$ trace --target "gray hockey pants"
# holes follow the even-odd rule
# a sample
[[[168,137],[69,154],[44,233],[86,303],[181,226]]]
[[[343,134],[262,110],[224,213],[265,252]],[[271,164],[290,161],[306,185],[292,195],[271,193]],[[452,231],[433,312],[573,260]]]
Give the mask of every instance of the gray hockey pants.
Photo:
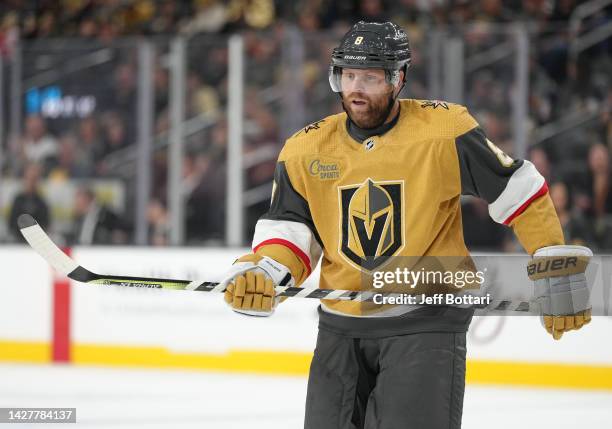
[[[466,333],[420,333],[380,338],[353,338],[342,336],[319,329],[316,350],[310,367],[304,429],[460,429],[465,385]]]

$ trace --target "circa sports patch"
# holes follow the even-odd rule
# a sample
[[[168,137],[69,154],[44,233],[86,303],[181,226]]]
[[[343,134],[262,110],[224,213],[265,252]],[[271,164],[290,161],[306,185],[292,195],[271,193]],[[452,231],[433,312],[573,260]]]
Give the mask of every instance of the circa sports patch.
[[[404,181],[389,181],[375,182],[369,178],[360,184],[339,187],[340,222],[340,234],[339,251],[353,266],[361,270],[371,271],[379,267],[404,246],[403,225],[403,205]]]
[[[342,170],[340,162],[338,160],[318,158],[315,158],[307,160],[306,165],[307,170],[309,175],[317,178],[320,180],[332,180],[339,179]]]

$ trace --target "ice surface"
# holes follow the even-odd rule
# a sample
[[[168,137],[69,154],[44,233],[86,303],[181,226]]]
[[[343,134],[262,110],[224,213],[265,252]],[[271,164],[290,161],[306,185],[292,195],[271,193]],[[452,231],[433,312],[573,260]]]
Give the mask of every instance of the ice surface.
[[[302,427],[306,387],[306,377],[275,377],[217,373],[80,367],[56,365],[31,365],[1,364],[0,369],[0,407],[77,407],[77,424],[54,425],[53,427],[130,428],[136,429],[155,428],[187,429],[192,428],[244,428],[289,429]],[[608,392],[468,386],[465,399],[463,427],[469,429],[513,429],[520,428],[557,429],[584,427],[595,429],[612,427],[612,392]]]

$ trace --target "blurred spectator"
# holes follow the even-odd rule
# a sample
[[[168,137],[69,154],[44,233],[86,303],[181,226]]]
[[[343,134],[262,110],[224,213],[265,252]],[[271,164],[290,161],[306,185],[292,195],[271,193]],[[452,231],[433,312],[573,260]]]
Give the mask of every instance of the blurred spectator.
[[[560,221],[566,243],[569,244],[582,245],[594,248],[596,247],[596,240],[589,224],[580,211],[572,211],[570,205],[570,201],[568,192],[568,188],[564,182],[557,182],[550,185],[549,193]]]
[[[115,112],[111,112],[104,117],[102,121],[103,133],[103,148],[101,152],[102,158],[118,150],[125,148],[128,144],[128,138],[123,119]]]
[[[227,12],[228,26],[230,31],[250,27],[256,29],[261,29],[269,27],[273,23],[275,16],[275,5],[273,0],[228,0]]]
[[[297,19],[297,23],[300,29],[306,32],[314,32],[318,30],[322,26],[319,15],[316,9],[308,6],[303,8],[298,15]]]
[[[78,164],[90,171],[90,176],[95,176],[97,172],[96,167],[97,162],[99,161],[103,152],[103,144],[99,132],[98,125],[96,119],[92,117],[81,119],[78,126],[78,133],[79,157],[77,161]]]
[[[463,24],[474,20],[475,12],[472,2],[469,0],[457,0],[455,3],[455,7],[448,11],[448,21],[456,25]],[[445,2],[443,0],[438,0],[437,4],[434,11],[436,12],[436,20],[439,24],[442,21],[441,16],[444,12],[444,5],[439,3]]]
[[[551,19],[553,22],[558,21],[568,21],[578,2],[577,0],[558,0],[554,2],[554,7]]]
[[[548,123],[556,112],[555,111],[559,106],[556,104],[557,98],[556,92],[558,89],[556,84],[548,75],[545,70],[538,65],[533,57],[530,66],[530,84],[531,90],[529,96],[529,106],[531,114],[531,120],[538,126]]]
[[[548,156],[544,150],[539,147],[535,146],[529,149],[528,159],[533,163],[536,168],[545,179],[550,183],[551,177],[551,169],[550,162]]]
[[[385,8],[382,0],[359,0],[359,8],[360,18],[366,21],[375,22],[383,22],[388,20],[388,17],[385,11]]]
[[[29,214],[34,217],[41,226],[46,229],[49,225],[50,219],[49,207],[40,192],[39,185],[42,170],[40,165],[32,163],[27,165],[24,170],[22,184],[22,190],[14,197],[9,214],[9,229],[14,239],[18,239],[21,237],[17,220],[21,214]]]
[[[205,44],[207,51],[207,61],[201,61],[199,57],[192,67],[200,73],[208,84],[220,90],[225,89],[224,81],[226,81],[228,69],[228,52],[226,44],[215,44],[211,45]]]
[[[186,13],[188,9],[182,6],[186,6],[186,2],[179,2],[175,0],[157,0],[157,2],[149,2],[149,7],[154,8],[156,12],[149,24],[149,28],[152,33],[163,34],[172,34],[180,24],[182,18],[186,18]]]
[[[476,9],[479,13],[476,17],[477,20],[482,20],[498,22],[509,22],[513,20],[513,15],[510,10],[506,9],[502,1],[500,0],[480,0]]]
[[[78,36],[83,39],[94,38],[98,35],[99,30],[98,21],[92,16],[85,16],[81,21],[79,25]]]
[[[610,191],[611,178],[610,163],[610,156],[607,147],[602,144],[595,144],[590,148],[588,157],[590,192],[591,210],[590,212],[594,219],[594,229],[595,235],[600,247],[604,249],[612,249],[612,194]]]
[[[77,161],[84,157],[80,153],[84,150],[78,146],[76,137],[71,134],[66,134],[60,138],[57,162],[51,170],[49,174],[49,179],[59,181],[72,179],[85,178],[90,176],[92,172],[88,165]]]
[[[168,70],[158,64],[155,68],[153,76],[153,89],[155,96],[154,106],[156,115],[166,110],[168,105],[169,89],[169,79]]]
[[[266,143],[270,141],[276,142],[278,137],[278,125],[276,115],[271,111],[269,106],[261,98],[256,87],[251,87],[246,89],[246,94],[244,106],[245,116],[245,137],[251,145],[257,145],[261,143]]]
[[[136,100],[136,73],[135,66],[131,63],[123,63],[116,68],[114,76],[114,81],[113,90],[105,104],[106,108],[111,108],[116,111],[123,117],[131,117],[135,114]],[[135,130],[135,126],[132,126],[131,130]],[[129,135],[135,135],[132,131]]]
[[[215,33],[221,31],[226,24],[227,14],[227,6],[222,2],[218,0],[195,0],[195,12],[193,18],[183,26],[182,31],[188,34],[203,32],[206,33]]]
[[[521,8],[524,16],[529,20],[537,22],[545,22],[552,12],[552,6],[550,0],[522,0]]]
[[[431,12],[432,10],[440,0],[431,1],[423,0],[399,0],[392,2],[387,2],[385,5],[385,9],[395,22],[410,32],[414,29],[416,23],[423,24],[428,24],[431,20]]]
[[[42,117],[38,115],[31,115],[26,118],[24,135],[21,141],[21,147],[25,162],[30,163],[39,163],[43,168],[43,174],[46,174],[56,160],[58,149],[58,144],[56,138],[47,131],[46,123]]]
[[[223,161],[226,155],[227,136],[228,136],[227,124],[225,120],[221,120],[213,129],[211,135],[211,144],[205,152],[187,158],[185,184],[187,197],[186,201],[186,236],[190,242],[206,240],[221,240],[225,235],[225,209],[226,187],[226,167]]]
[[[39,21],[37,37],[43,38],[44,37],[53,37],[57,35],[57,31],[56,16],[53,12],[49,11],[42,14]]]
[[[8,57],[13,54],[13,50],[19,38],[18,17],[16,11],[10,11],[2,17],[0,24],[0,56]]]
[[[84,187],[78,189],[75,196],[74,211],[74,228],[69,241],[75,244],[85,245],[98,244],[109,244],[124,243],[126,239],[125,234],[125,230],[118,215],[108,208],[97,201],[93,190]]]
[[[273,39],[262,40],[262,35],[250,31],[245,33],[245,38],[247,69],[246,82],[250,85],[254,85],[261,88],[271,87],[277,79],[278,63],[275,59],[279,57],[280,53],[278,41]]]
[[[170,228],[167,210],[164,204],[158,199],[154,199],[149,202],[147,210],[147,218],[149,226],[149,243],[155,246],[166,246],[169,242],[169,232]]]
[[[251,88],[246,91],[248,95],[245,104],[245,135],[246,139],[245,152],[247,156],[268,149],[272,154],[276,154],[281,149],[278,145],[279,139],[277,117],[257,94],[255,88]],[[271,191],[271,184],[276,163],[275,155],[249,168],[246,173],[246,181],[249,189],[264,186],[266,197]],[[269,199],[265,198],[259,202],[250,206],[246,212],[247,226],[246,236],[252,236],[254,226],[257,220],[269,207]]]
[[[592,213],[595,218],[601,218],[607,213],[612,213],[612,200],[610,190],[610,157],[607,147],[601,144],[596,144],[591,147],[588,156],[588,164],[590,172]]]
[[[193,72],[189,74],[187,85],[188,84],[187,96],[189,97],[188,113],[188,117],[191,117],[201,115],[205,115],[211,118],[218,118],[222,113],[218,94],[214,87],[203,84],[202,80],[199,75]]]

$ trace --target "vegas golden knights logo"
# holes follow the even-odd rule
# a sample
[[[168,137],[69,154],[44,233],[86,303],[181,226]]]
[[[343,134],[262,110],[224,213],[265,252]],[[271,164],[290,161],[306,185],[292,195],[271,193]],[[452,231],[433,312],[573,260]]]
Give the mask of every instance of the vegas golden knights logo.
[[[341,213],[341,226],[340,249],[341,253],[357,266],[367,271],[372,271],[381,265],[402,248],[403,244],[403,182],[376,182],[368,179],[362,184],[339,188],[339,193]]]

